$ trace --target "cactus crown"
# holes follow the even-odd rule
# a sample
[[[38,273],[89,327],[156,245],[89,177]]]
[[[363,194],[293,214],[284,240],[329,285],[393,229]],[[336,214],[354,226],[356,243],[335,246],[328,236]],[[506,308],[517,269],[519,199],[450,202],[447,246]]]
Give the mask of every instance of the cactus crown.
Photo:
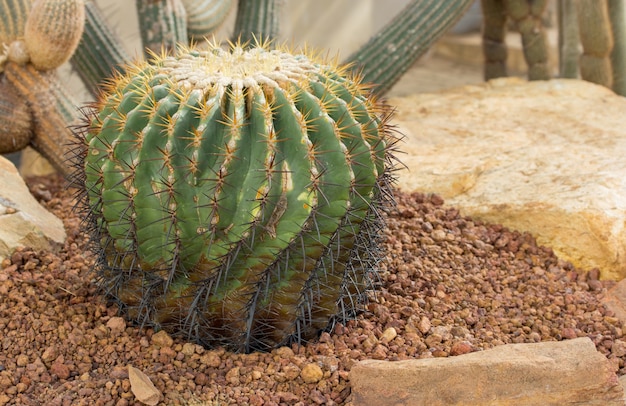
[[[224,345],[239,351],[263,350],[294,341],[310,339],[336,318],[345,319],[360,312],[380,255],[377,247],[381,204],[387,197],[390,162],[389,148],[395,139],[388,130],[386,116],[379,104],[367,97],[365,87],[339,67],[310,53],[292,54],[283,48],[273,49],[261,45],[246,50],[242,44],[232,44],[228,51],[213,43],[206,49],[181,48],[176,55],[157,55],[152,61],[125,69],[127,73],[112,80],[80,138],[83,145],[79,163],[88,211],[101,255],[99,269],[103,287],[120,302],[131,318],[179,333],[209,346]]]

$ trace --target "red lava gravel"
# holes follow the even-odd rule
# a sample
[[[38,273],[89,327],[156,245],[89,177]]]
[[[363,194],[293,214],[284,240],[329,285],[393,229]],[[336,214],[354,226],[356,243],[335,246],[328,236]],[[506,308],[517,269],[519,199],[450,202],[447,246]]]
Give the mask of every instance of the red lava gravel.
[[[499,225],[484,224],[462,216],[436,195],[396,193],[398,207],[388,215],[386,234],[387,261],[381,273],[382,288],[368,307],[368,312],[355,321],[336,326],[332,334],[323,333],[317,342],[274,350],[270,353],[235,354],[219,349],[212,350],[126,323],[98,292],[90,270],[94,257],[86,248],[87,237],[81,232],[80,218],[72,211],[73,197],[60,178],[53,176],[28,179],[31,191],[44,206],[63,220],[69,237],[58,253],[20,249],[0,265],[0,405],[138,405],[127,374],[129,364],[146,374],[162,395],[161,404],[218,405],[238,404],[261,405],[352,405],[348,372],[357,361],[365,359],[403,359],[453,356],[504,344],[568,339],[587,336],[612,361],[619,375],[625,374],[626,345],[622,323],[600,304],[600,299],[612,282],[598,282],[596,270],[580,275],[573,266],[556,258],[550,249],[538,246],[531,235],[511,231]]]

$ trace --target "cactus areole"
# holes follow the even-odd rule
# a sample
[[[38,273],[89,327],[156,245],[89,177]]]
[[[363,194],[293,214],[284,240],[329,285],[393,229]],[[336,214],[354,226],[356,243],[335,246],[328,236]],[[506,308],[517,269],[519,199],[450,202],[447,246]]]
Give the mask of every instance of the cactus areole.
[[[97,269],[102,286],[120,305],[130,319],[186,337],[208,347],[223,346],[235,351],[249,352],[312,339],[322,330],[360,313],[380,260],[381,209],[389,200],[390,146],[395,139],[389,131],[384,110],[367,95],[365,86],[334,63],[306,53],[298,54],[262,46],[247,49],[233,44],[228,51],[215,44],[206,49],[179,49],[175,55],[155,56],[152,61],[127,68],[126,74],[111,81],[79,135],[81,180],[84,184],[84,205],[93,228],[93,241],[100,253]]]

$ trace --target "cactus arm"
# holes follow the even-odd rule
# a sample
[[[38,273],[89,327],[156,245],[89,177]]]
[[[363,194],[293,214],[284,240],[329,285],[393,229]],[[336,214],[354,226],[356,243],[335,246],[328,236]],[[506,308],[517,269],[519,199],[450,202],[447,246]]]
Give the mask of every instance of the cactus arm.
[[[576,4],[570,0],[558,0],[558,10],[559,50],[559,76],[565,78],[578,78],[579,39],[578,26],[576,12]]]
[[[237,12],[233,37],[233,42],[241,41],[243,43],[248,42],[252,44],[257,40],[261,42],[275,39],[279,33],[280,0],[238,0]]]
[[[109,27],[98,6],[93,1],[89,1],[85,4],[86,16],[84,33],[78,46],[71,59],[71,63],[92,95],[97,95],[98,89],[104,79],[109,78],[115,69],[123,74],[123,65],[129,62],[130,58],[126,52],[120,40]]]
[[[614,46],[611,54],[611,58],[613,74],[613,89],[618,95],[626,96],[626,25],[625,18],[626,14],[625,5],[623,0],[608,0],[608,9],[611,20],[611,24],[614,41]]]
[[[164,49],[171,50],[180,44],[187,44],[187,20],[186,12],[181,0],[136,0],[136,5],[138,14],[140,31],[146,56],[148,56],[152,53],[159,53]]]
[[[187,14],[187,29],[189,41],[198,41],[209,35],[217,29],[224,21],[233,8],[233,0],[182,0]]]
[[[484,79],[488,80],[496,78],[508,76],[507,71],[506,62],[508,54],[507,46],[505,40],[507,28],[507,17],[502,0],[481,0],[483,16],[482,44],[483,52],[485,58],[484,69]]]
[[[357,51],[347,58],[346,63],[354,64],[353,69],[361,72],[364,82],[376,84],[372,91],[377,94],[383,94],[392,87],[417,59],[425,53],[463,14],[471,4],[473,0],[413,0],[393,19]]]
[[[19,65],[11,62],[5,65],[5,76],[23,100],[25,100],[33,114],[33,137],[31,141],[33,147],[46,158],[61,173],[67,176],[70,172],[66,159],[66,146],[72,138],[71,133],[67,126],[72,122],[71,118],[77,115],[76,111],[72,112],[68,106],[73,104],[62,90],[54,71],[46,72],[37,71],[31,64]]]
[[[27,104],[20,97],[18,93],[7,80],[0,79],[0,154],[4,154],[19,151],[28,146],[31,141],[32,135],[32,113]]]
[[[580,0],[576,2],[579,25],[580,40],[583,48],[583,53],[580,58],[579,63],[581,75],[582,79],[611,88],[613,77],[610,55],[614,44],[608,7],[606,0]]]

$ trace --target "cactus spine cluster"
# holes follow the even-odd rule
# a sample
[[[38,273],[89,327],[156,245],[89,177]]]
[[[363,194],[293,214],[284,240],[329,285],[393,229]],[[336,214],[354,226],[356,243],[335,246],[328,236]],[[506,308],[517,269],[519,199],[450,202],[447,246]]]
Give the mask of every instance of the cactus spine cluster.
[[[171,56],[157,56],[150,62],[127,68],[127,73],[112,82],[80,137],[83,147],[81,166],[87,207],[101,254],[99,273],[103,286],[135,320],[184,335],[208,346],[222,345],[236,351],[265,350],[291,342],[311,339],[333,320],[354,317],[361,309],[380,255],[377,248],[381,206],[389,195],[390,145],[394,143],[382,108],[368,96],[363,85],[336,64],[309,54],[257,46],[247,50],[239,43],[227,51],[214,43],[206,50],[186,48]]]

